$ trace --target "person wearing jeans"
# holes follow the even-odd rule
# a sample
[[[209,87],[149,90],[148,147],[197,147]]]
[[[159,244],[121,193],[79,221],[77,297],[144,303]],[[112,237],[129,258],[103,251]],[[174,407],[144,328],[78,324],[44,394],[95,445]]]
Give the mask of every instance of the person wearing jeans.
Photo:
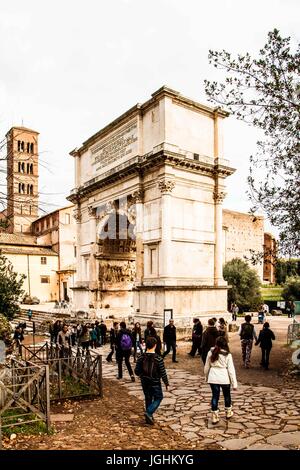
[[[225,413],[227,420],[233,415],[231,397],[231,384],[235,391],[237,388],[237,383],[235,370],[233,362],[232,356],[229,350],[228,344],[224,336],[221,336],[217,338],[215,347],[208,352],[204,369],[205,380],[210,384],[212,395],[211,406],[212,416],[212,424],[217,424],[219,420],[219,410],[218,406],[220,393],[220,389],[222,389],[225,403]]]
[[[131,332],[126,327],[126,323],[121,321],[120,325],[120,329],[117,335],[116,340],[116,357],[118,364],[118,379],[122,379],[123,375],[123,359],[124,357],[126,367],[133,383],[135,379],[130,363],[130,360],[133,343],[133,338]],[[126,341],[123,342],[123,335],[129,342],[125,345]]]
[[[158,408],[163,398],[163,395],[161,383],[162,378],[167,390],[169,385],[168,379],[164,364],[163,358],[155,352],[157,341],[155,337],[148,336],[146,342],[146,352],[137,359],[135,370],[135,374],[141,378],[141,383],[145,398],[145,415],[146,423],[152,425],[154,424],[153,415]]]

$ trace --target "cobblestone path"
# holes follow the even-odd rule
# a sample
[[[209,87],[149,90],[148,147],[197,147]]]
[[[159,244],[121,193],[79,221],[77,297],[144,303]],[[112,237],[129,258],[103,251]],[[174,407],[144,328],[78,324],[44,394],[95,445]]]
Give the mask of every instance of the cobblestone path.
[[[244,449],[251,450],[277,450],[300,449],[300,390],[285,389],[281,390],[262,386],[250,386],[239,384],[238,390],[232,392],[234,416],[229,420],[225,420],[223,398],[220,399],[220,422],[216,425],[212,425],[210,418],[210,403],[211,395],[210,388],[201,377],[180,369],[168,369],[168,374],[170,383],[169,392],[164,391],[164,399],[156,415],[156,421],[169,425],[176,432],[180,434],[200,448],[207,444],[220,446],[225,449],[234,450]],[[129,378],[127,370],[125,370],[123,379],[118,381],[119,385],[127,388],[129,394],[144,400],[139,379],[133,384]],[[104,377],[116,380],[117,367],[115,363],[111,364],[104,361],[103,368]],[[141,403],[141,413],[143,408]]]

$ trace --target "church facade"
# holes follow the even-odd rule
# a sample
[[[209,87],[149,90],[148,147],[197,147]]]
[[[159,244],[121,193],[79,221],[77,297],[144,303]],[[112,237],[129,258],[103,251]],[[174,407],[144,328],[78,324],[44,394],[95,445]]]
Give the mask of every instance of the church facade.
[[[191,317],[224,314],[227,309],[227,286],[222,277],[222,248],[223,244],[222,227],[222,203],[225,196],[225,179],[235,171],[224,157],[222,123],[228,114],[219,108],[211,108],[194,101],[167,87],[162,87],[146,102],[135,106],[87,140],[79,149],[75,149],[70,153],[75,160],[75,187],[68,198],[75,206],[75,216],[77,223],[77,281],[74,291],[74,302],[76,310],[89,308],[102,315],[116,314],[125,317],[130,314],[140,321],[155,319],[157,325],[162,324],[164,311],[172,310],[177,323],[183,326],[190,324]]]

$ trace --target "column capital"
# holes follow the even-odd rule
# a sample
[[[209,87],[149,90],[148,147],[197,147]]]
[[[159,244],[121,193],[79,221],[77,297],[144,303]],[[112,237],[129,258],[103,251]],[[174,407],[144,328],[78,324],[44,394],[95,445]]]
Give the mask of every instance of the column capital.
[[[74,209],[73,215],[76,222],[79,223],[81,222],[81,210],[79,208],[75,208],[77,209]]]
[[[137,189],[139,190],[134,191],[131,196],[133,205],[134,204],[141,203],[143,202],[144,195],[144,191],[141,189]]]
[[[172,192],[175,186],[175,182],[174,181],[169,179],[165,179],[158,182],[158,186],[162,194],[167,194]]]
[[[213,196],[213,198],[216,203],[221,204],[225,198],[226,197],[226,193],[224,192],[214,191]]]
[[[88,206],[88,213],[89,217],[96,217],[96,215],[97,209],[92,206]]]

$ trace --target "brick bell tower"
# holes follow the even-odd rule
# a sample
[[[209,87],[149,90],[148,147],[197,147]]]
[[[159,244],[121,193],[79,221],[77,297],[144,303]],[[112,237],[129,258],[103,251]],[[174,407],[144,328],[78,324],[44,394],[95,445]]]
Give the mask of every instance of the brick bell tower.
[[[7,141],[7,219],[9,225],[7,231],[10,233],[25,233],[29,234],[31,231],[31,224],[38,216],[38,205],[39,201],[38,190],[38,132],[24,127],[12,127],[6,135]]]

